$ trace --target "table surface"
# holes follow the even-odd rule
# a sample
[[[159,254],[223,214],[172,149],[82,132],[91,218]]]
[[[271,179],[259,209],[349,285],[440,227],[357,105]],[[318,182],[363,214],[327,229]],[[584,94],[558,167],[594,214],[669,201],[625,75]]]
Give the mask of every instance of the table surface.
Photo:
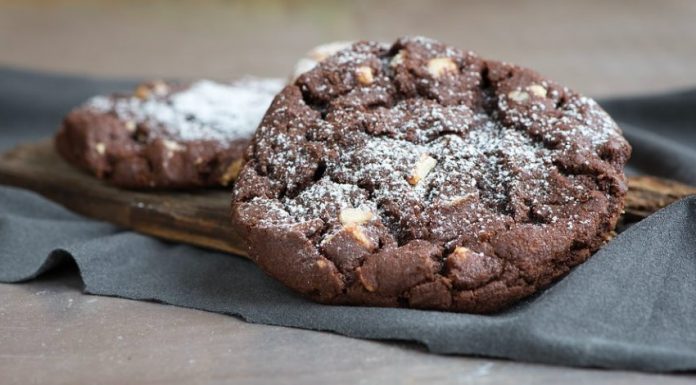
[[[388,41],[405,34],[422,34],[477,51],[485,56],[523,64],[592,96],[645,93],[696,86],[696,2],[686,0],[611,2],[504,1],[474,2],[438,1],[294,1],[268,0],[253,2],[213,1],[200,4],[127,1],[0,1],[0,65],[101,76],[212,78],[224,79],[250,73],[265,76],[286,76],[298,55],[320,42],[365,38]],[[420,346],[352,339],[327,333],[249,324],[232,317],[152,303],[84,295],[76,267],[68,266],[29,283],[14,285],[0,284],[0,384],[153,383],[302,383],[306,384],[404,382],[537,384],[548,383],[583,384],[607,383],[611,384],[694,383],[692,375],[661,375],[593,369],[575,369],[479,358],[427,354]]]

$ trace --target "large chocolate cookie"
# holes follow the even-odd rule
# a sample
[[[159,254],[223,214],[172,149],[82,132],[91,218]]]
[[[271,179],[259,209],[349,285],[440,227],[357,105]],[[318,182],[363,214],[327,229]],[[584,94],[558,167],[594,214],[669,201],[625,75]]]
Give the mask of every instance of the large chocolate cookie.
[[[204,80],[186,85],[178,85],[161,82],[146,83],[139,86],[132,95],[96,96],[71,112],[64,120],[55,140],[57,150],[67,160],[119,186],[133,188],[184,188],[226,185],[235,178],[240,169],[243,152],[274,95],[284,86],[283,81],[275,79],[249,79],[231,83],[220,83]]]
[[[424,38],[402,38],[391,47],[363,41],[332,56],[278,94],[262,121],[246,154],[247,161],[234,188],[232,219],[247,240],[250,257],[270,275],[311,298],[326,303],[410,307],[473,312],[495,311],[539,290],[584,261],[607,240],[621,212],[626,188],[623,168],[631,149],[614,122],[594,101],[546,79],[531,70],[491,60]]]

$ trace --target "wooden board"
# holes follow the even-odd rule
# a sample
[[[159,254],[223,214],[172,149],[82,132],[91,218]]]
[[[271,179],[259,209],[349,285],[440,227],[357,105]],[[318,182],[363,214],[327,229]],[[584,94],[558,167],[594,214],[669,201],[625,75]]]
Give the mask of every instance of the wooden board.
[[[242,239],[231,229],[229,217],[230,191],[221,189],[190,191],[186,192],[143,192],[119,189],[69,165],[56,154],[50,140],[22,145],[0,156],[0,183],[32,190],[82,215],[106,221],[149,235],[245,256]],[[685,196],[696,194],[696,188],[668,180],[652,177],[636,177],[629,180],[629,192],[626,202],[625,222],[634,222],[667,205]]]
[[[142,192],[116,188],[68,164],[55,152],[51,140],[21,145],[0,156],[0,183],[32,190],[82,215],[105,221],[146,234],[174,241],[196,245],[241,255],[246,255],[241,240],[231,229],[229,217],[230,209],[230,191],[220,189],[179,192],[160,191],[156,192]]]

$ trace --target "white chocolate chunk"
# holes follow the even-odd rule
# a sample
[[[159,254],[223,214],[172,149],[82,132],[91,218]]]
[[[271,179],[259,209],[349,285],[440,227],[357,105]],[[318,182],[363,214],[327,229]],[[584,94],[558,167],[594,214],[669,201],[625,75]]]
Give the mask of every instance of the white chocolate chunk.
[[[423,153],[425,154],[421,154],[411,174],[407,179],[411,185],[417,185],[421,180],[427,176],[430,171],[434,168],[437,162],[436,160],[427,154]]]
[[[446,73],[451,72],[456,72],[458,69],[457,65],[450,58],[444,57],[434,58],[430,60],[427,65],[428,72],[435,78],[439,78]]]
[[[166,149],[170,151],[180,151],[185,149],[186,148],[182,145],[176,142],[169,140],[163,140],[163,144]]]
[[[529,99],[529,95],[526,91],[515,90],[510,92],[507,96],[512,100],[519,103],[523,102]]]
[[[98,154],[103,155],[105,154],[106,147],[104,143],[99,142],[95,144],[95,149]]]
[[[133,121],[129,120],[124,123],[124,125],[125,129],[130,132],[134,132],[136,129],[136,123]]]
[[[171,159],[176,151],[181,151],[185,149],[186,148],[182,145],[173,141],[167,140],[163,140],[163,144],[167,151],[167,159]]]
[[[473,254],[472,250],[466,247],[458,246],[457,246],[449,257],[454,256],[458,257],[461,260],[467,259],[469,256]]]
[[[315,262],[315,263],[317,267],[321,269],[325,269],[328,265],[326,261],[322,259],[320,259]]]
[[[546,97],[547,93],[547,91],[543,86],[536,84],[534,84],[527,87],[528,92],[529,91],[534,95],[540,97]]]
[[[389,64],[391,67],[395,67],[403,63],[403,59],[405,54],[405,51],[404,50],[400,50],[396,55],[392,57]]]
[[[365,223],[369,221],[373,218],[373,214],[370,211],[357,208],[344,208],[339,214],[339,219],[341,223],[345,226],[353,224],[358,225]]]
[[[351,224],[346,226],[345,225],[345,229],[351,236],[354,239],[361,245],[366,248],[371,248],[374,246],[373,243],[367,236],[359,225],[355,224]]]
[[[368,85],[372,83],[373,83],[374,79],[373,73],[371,68],[367,66],[361,66],[356,69],[356,76],[359,83],[363,85]]]

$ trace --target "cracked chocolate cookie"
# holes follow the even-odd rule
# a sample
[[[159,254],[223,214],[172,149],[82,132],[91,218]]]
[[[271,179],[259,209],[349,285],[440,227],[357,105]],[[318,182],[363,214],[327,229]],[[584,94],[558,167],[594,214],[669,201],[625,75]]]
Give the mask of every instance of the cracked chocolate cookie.
[[[323,303],[422,308],[481,313],[499,310],[543,288],[586,259],[604,243],[620,216],[627,187],[623,169],[631,150],[616,124],[594,101],[522,67],[491,60],[424,38],[401,38],[392,47],[363,41],[330,57],[283,89],[266,113],[245,155],[246,161],[235,186],[232,205],[232,221],[248,242],[249,255],[263,270],[296,291]]]
[[[66,160],[118,186],[130,188],[188,188],[226,185],[233,181],[241,168],[243,152],[273,97],[285,85],[282,80],[249,78],[232,83],[221,83],[204,80],[184,85],[161,82],[144,83],[138,86],[132,95],[96,96],[68,114],[55,138],[55,144],[58,151]]]

